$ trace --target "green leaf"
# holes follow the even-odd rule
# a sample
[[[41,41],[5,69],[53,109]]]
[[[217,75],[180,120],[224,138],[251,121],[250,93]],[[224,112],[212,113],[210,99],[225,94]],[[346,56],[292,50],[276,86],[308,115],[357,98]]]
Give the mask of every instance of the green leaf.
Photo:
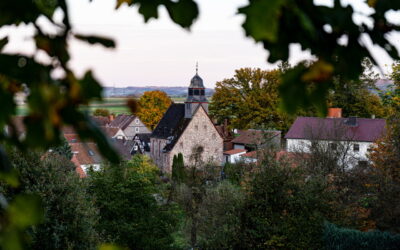
[[[107,48],[115,48],[116,46],[115,42],[111,39],[97,36],[90,36],[77,34],[73,36],[80,40],[85,41],[91,44],[98,44],[102,45]]]
[[[247,35],[253,37],[257,41],[266,40],[272,42],[276,42],[279,26],[279,21],[281,14],[281,8],[286,4],[286,0],[251,0],[248,6],[239,9],[239,13],[246,15],[246,19],[242,26],[245,30]]]
[[[36,224],[40,223],[43,219],[44,214],[41,201],[39,197],[35,195],[29,195],[23,194],[25,195],[18,195],[11,203],[7,211],[9,216],[10,224],[18,228],[23,229]]]
[[[173,2],[167,5],[166,6],[166,7],[171,18],[174,22],[185,28],[187,28],[191,26],[196,18],[197,18],[199,13],[197,5],[194,1],[190,0],[180,0],[177,2]]]

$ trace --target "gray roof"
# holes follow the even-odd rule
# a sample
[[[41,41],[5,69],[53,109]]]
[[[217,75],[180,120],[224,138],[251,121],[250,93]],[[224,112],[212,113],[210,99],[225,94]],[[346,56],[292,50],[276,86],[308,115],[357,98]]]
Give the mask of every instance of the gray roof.
[[[354,118],[329,118],[307,117],[298,117],[289,130],[285,137],[287,139],[296,139],[319,140],[353,141],[370,142],[374,142],[386,133],[386,120],[382,119]],[[350,122],[355,119],[354,125]]]
[[[205,88],[203,82],[202,78],[196,73],[196,74],[191,80],[191,82],[189,88]]]

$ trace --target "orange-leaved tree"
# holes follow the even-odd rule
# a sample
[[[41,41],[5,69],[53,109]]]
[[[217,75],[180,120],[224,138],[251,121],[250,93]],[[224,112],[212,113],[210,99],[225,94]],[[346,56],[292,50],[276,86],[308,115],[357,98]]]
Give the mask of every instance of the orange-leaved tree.
[[[161,119],[163,115],[171,104],[173,102],[168,95],[162,91],[157,90],[153,91],[147,91],[140,97],[139,102],[139,109],[136,113],[144,124],[153,130]]]

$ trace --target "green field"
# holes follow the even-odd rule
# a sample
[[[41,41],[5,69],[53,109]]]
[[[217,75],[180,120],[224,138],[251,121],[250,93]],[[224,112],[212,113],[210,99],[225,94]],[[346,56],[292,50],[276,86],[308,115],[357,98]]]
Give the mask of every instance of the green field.
[[[91,112],[95,110],[96,109],[107,109],[111,112],[109,113],[120,114],[129,114],[130,112],[129,108],[125,105],[128,98],[105,98],[101,101],[95,101],[91,103],[88,107],[82,107],[83,110],[87,110]],[[28,109],[26,105],[21,105],[17,107],[17,115],[25,115],[28,113]],[[181,97],[172,97],[171,99],[175,102],[180,103],[185,102],[183,101],[187,98]]]

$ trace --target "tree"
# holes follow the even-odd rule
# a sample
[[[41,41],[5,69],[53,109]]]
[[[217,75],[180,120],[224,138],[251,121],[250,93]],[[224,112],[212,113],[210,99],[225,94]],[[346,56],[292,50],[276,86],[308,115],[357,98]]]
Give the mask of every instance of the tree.
[[[6,188],[5,192],[7,199],[11,200],[21,195],[34,194],[41,198],[44,212],[44,217],[42,223],[30,229],[29,231],[32,241],[30,247],[32,249],[74,249],[78,248],[89,249],[95,249],[100,241],[95,226],[98,220],[98,212],[94,205],[93,201],[86,191],[86,187],[85,183],[81,181],[75,172],[73,164],[64,157],[54,153],[49,153],[45,154],[34,152],[20,152],[16,150],[11,150],[9,154],[11,162],[20,174],[20,185],[18,189]]]
[[[373,169],[372,174],[376,177],[376,181],[371,183],[375,187],[376,199],[372,212],[372,216],[376,221],[377,229],[391,231],[396,233],[400,233],[400,200],[399,196],[400,188],[400,125],[397,117],[388,125],[386,135],[381,139],[377,141],[376,146],[372,150],[369,157],[372,162]]]
[[[234,77],[216,83],[215,93],[210,104],[210,115],[221,122],[225,119],[229,119],[231,127],[240,129],[244,129],[264,126],[277,129],[287,130],[293,120],[283,112],[278,110],[279,104],[278,87],[280,83],[280,77],[281,71],[278,70],[266,71],[259,69],[244,68],[235,71]]]
[[[173,159],[172,170],[172,181],[176,182],[177,184],[184,183],[186,178],[186,174],[185,169],[183,157],[182,153],[177,154],[179,155],[174,155]]]
[[[253,180],[249,183],[249,187],[242,210],[240,230],[241,234],[237,239],[237,249],[322,249],[322,231],[325,214],[330,211],[329,202],[330,198],[325,185],[315,180],[307,180],[303,174],[300,168],[294,168],[281,163],[273,162],[268,162],[268,165],[263,165],[260,172],[256,174]]]
[[[162,91],[157,90],[155,91],[147,91],[140,97],[139,102],[139,110],[137,114],[143,123],[150,128],[154,129],[172,102],[170,98],[166,93]]]
[[[62,139],[62,144],[58,146],[51,149],[51,151],[59,155],[64,157],[68,160],[71,160],[73,156],[73,154],[71,148],[69,144],[65,138]]]
[[[359,79],[355,80],[345,81],[340,76],[336,76],[333,82],[333,88],[328,97],[328,102],[331,107],[339,107],[343,109],[342,113],[344,117],[348,117],[352,116],[368,118],[374,116],[381,118],[387,117],[389,110],[386,108],[378,95],[371,92],[371,90],[376,90],[375,84],[378,79],[378,75],[373,71],[371,62],[366,58],[363,62],[363,72]]]
[[[102,116],[107,117],[111,114],[110,113],[108,109],[103,109],[97,108],[99,109],[95,109],[93,112],[93,116]]]
[[[155,183],[159,181],[156,174],[157,166],[147,164],[147,160],[138,155],[133,157],[133,161],[123,162],[118,165],[106,165],[99,171],[93,171],[89,173],[89,193],[95,197],[95,204],[99,209],[99,213],[100,219],[96,229],[105,240],[130,249],[168,249],[172,248],[174,241],[171,234],[176,230],[175,206],[171,205],[165,204],[164,199],[161,195],[159,187]]]

